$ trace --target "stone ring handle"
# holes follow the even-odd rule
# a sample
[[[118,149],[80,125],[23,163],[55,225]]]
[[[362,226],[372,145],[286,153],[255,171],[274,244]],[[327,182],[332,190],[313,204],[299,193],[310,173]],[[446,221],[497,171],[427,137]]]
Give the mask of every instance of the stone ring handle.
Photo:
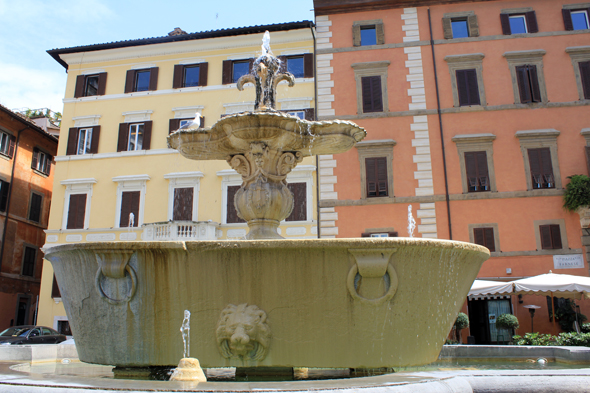
[[[351,268],[348,274],[347,281],[347,287],[349,292],[354,299],[364,303],[378,305],[391,299],[395,294],[397,289],[398,283],[397,275],[392,265],[390,264],[387,265],[387,273],[390,278],[390,284],[388,289],[386,293],[382,296],[378,298],[372,299],[368,299],[360,295],[357,291],[355,284],[355,279],[358,272],[358,267],[355,263]]]
[[[137,287],[137,276],[135,270],[128,264],[131,253],[119,253],[105,252],[96,254],[99,266],[99,267],[95,276],[95,286],[101,298],[111,304],[116,305],[128,302],[132,299],[135,294]],[[128,273],[131,280],[131,286],[127,294],[121,299],[114,299],[105,294],[101,284],[102,279],[105,277],[113,279],[124,279]]]

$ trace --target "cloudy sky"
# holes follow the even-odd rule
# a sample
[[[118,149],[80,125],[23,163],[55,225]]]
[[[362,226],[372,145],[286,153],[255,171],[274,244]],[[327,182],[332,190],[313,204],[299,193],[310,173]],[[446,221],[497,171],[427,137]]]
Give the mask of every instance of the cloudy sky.
[[[166,1],[142,0],[0,0],[0,103],[10,109],[32,108],[47,108],[61,112],[66,76],[65,69],[45,52],[50,49],[142,38],[165,36],[177,26],[190,33],[218,29],[306,20],[313,20],[313,0],[260,0],[256,1],[218,0]]]

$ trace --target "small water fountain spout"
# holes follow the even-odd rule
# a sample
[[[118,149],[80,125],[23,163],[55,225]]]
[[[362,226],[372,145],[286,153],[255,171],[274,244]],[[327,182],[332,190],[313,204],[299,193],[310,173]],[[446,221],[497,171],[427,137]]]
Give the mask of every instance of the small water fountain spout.
[[[186,358],[190,356],[190,318],[191,314],[189,310],[184,310],[184,318],[180,330],[183,340],[184,356],[182,357]]]
[[[184,356],[180,361],[178,367],[174,369],[169,381],[185,381],[206,382],[207,380],[205,375],[201,367],[198,359],[194,358],[190,358],[190,318],[191,314],[189,310],[184,310],[184,316],[180,331],[182,335],[184,352]]]

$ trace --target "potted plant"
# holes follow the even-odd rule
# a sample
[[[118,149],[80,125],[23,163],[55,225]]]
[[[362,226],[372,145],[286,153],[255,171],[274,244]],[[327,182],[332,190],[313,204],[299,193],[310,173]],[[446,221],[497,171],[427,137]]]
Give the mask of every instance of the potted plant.
[[[582,228],[586,228],[590,227],[590,177],[583,175],[573,175],[568,177],[570,180],[566,187],[564,198],[564,208],[570,211],[574,211],[580,215],[580,220]]]
[[[499,329],[511,329],[511,333],[513,333],[513,330],[518,328],[519,326],[519,322],[516,316],[506,313],[505,314],[501,314],[496,320],[496,328]],[[512,337],[512,334],[510,334],[510,337]]]
[[[462,329],[467,328],[469,325],[469,321],[468,317],[465,313],[461,312],[460,312],[454,324],[455,331],[456,335],[456,338],[459,344],[463,343],[462,342],[460,333]]]

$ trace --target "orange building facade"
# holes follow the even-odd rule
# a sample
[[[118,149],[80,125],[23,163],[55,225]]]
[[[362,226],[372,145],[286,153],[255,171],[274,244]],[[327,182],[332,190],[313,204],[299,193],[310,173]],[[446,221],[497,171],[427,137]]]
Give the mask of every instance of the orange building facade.
[[[586,152],[590,142],[590,56],[589,3],[559,0],[513,1],[355,1],[315,0],[317,50],[318,120],[348,119],[366,128],[368,137],[348,153],[319,157],[320,211],[320,237],[408,236],[408,208],[410,204],[417,225],[413,236],[474,242],[490,247],[491,257],[478,273],[481,279],[508,281],[550,272],[587,276],[590,236],[585,236],[578,214],[563,210],[563,197],[568,175],[589,174]],[[470,333],[478,344],[508,341],[508,333],[495,330],[494,320],[500,314],[508,312],[517,316],[521,326],[515,334],[531,332],[531,318],[526,305],[539,305],[534,318],[534,331],[556,334],[549,316],[551,303],[539,295],[507,298],[472,299],[466,303],[470,317]],[[590,316],[590,302],[578,301],[582,313]]]
[[[12,325],[35,324],[43,261],[43,255],[41,248],[45,242],[45,235],[44,231],[47,227],[52,192],[53,176],[53,158],[57,151],[57,139],[30,120],[0,105],[0,294],[0,332]]]

